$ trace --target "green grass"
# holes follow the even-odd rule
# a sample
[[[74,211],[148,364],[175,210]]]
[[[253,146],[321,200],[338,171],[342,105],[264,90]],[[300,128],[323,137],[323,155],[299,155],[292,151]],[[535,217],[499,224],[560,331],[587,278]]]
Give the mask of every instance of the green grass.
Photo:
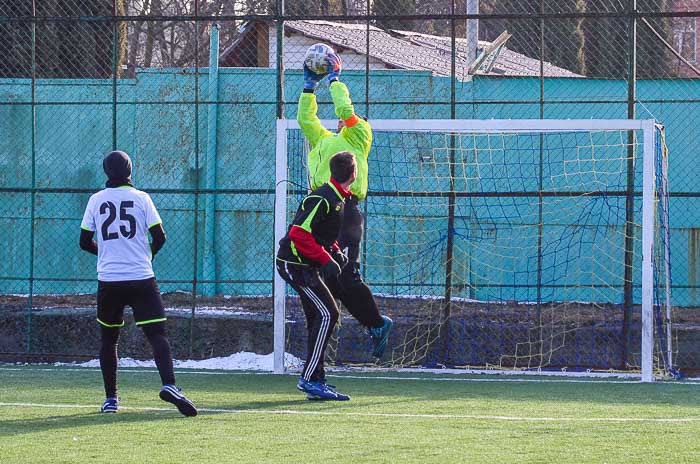
[[[197,418],[185,418],[157,398],[159,379],[152,370],[119,370],[120,413],[109,415],[96,413],[103,396],[100,370],[39,367],[0,367],[0,463],[263,463],[345,463],[398,462],[402,463],[533,462],[549,463],[608,462],[700,462],[700,385],[688,383],[655,384],[553,381],[482,381],[489,377],[443,376],[408,374],[339,374],[329,379],[353,399],[348,402],[309,402],[295,389],[296,377],[248,373],[179,373],[178,382],[202,410]]]

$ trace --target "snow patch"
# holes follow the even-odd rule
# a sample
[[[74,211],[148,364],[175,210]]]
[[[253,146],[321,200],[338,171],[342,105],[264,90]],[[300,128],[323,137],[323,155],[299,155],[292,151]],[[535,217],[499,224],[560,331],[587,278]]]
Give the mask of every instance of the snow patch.
[[[222,370],[244,370],[273,371],[273,363],[274,353],[263,355],[250,352],[239,352],[226,357],[219,357],[201,360],[174,360],[174,368],[183,369]],[[118,366],[124,368],[131,367],[156,368],[154,360],[137,360],[129,357],[119,359]],[[100,368],[99,359],[95,359],[81,363],[55,363],[56,366],[76,366],[90,368]],[[295,369],[300,368],[302,364],[302,360],[289,353],[285,353],[285,364],[288,368]]]
[[[235,307],[227,308],[203,306],[197,306],[195,309],[195,314],[201,316],[201,315],[218,316],[239,316],[260,315],[257,313],[246,311],[241,307]],[[179,308],[169,307],[165,308],[166,312],[178,314],[191,314],[192,308]]]

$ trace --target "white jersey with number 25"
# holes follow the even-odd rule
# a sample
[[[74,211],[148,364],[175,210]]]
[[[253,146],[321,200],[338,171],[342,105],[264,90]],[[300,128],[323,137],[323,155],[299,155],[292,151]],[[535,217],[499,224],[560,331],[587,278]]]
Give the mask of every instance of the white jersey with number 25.
[[[148,279],[154,276],[151,261],[152,257],[148,235],[149,228],[162,222],[153,202],[148,194],[132,187],[125,186],[116,188],[107,188],[92,195],[87,205],[81,225],[82,229],[95,232],[98,248],[98,259],[97,264],[98,280],[107,282]]]

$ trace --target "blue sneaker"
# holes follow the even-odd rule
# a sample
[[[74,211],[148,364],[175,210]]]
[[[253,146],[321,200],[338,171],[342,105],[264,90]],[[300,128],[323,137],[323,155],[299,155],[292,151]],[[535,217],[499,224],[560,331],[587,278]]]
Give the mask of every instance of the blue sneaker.
[[[104,402],[100,410],[101,413],[116,413],[118,410],[118,398],[114,397],[108,397]]]
[[[331,391],[335,392],[336,386],[331,384],[326,383],[326,380],[327,379],[323,378],[318,382],[325,386],[325,388]],[[321,397],[311,393],[307,393],[307,399],[310,400],[324,400]],[[302,391],[304,391],[298,384],[297,388]]]
[[[180,413],[188,417],[192,417],[197,415],[197,410],[193,403],[183,395],[181,389],[173,385],[165,384],[162,388],[159,394],[160,399],[175,405]]]
[[[336,386],[331,384],[326,383],[326,378],[321,378],[320,383],[324,385],[327,389],[333,392],[336,392]],[[318,396],[308,393],[307,394],[307,399],[312,401],[317,400],[324,400]],[[345,396],[347,395],[342,395]]]
[[[323,384],[328,388],[332,390],[335,390],[336,388],[336,386],[331,384],[328,384],[326,378],[324,377],[319,381]]]
[[[393,326],[393,322],[388,316],[382,316],[384,323],[382,327],[368,329],[373,345],[373,350],[372,355],[377,358],[381,358],[385,350],[390,333]]]
[[[330,388],[324,383],[317,381],[307,381],[301,377],[296,387],[301,391],[306,393],[309,400],[323,400],[346,401],[351,398],[347,395],[342,394]]]

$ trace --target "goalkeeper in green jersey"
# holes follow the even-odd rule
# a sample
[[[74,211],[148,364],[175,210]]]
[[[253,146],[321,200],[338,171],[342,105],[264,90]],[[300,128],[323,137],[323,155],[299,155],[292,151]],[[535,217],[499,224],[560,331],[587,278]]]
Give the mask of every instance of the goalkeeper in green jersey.
[[[304,88],[299,99],[297,119],[304,134],[312,148],[308,154],[307,164],[311,190],[315,190],[330,180],[330,158],[339,152],[348,151],[355,155],[357,167],[357,178],[350,188],[351,197],[347,199],[338,240],[340,248],[350,259],[338,277],[325,279],[326,284],[333,294],[361,324],[367,328],[373,343],[373,356],[380,358],[384,352],[393,323],[390,318],[381,315],[370,289],[363,281],[360,271],[360,253],[363,231],[364,217],[357,204],[366,198],[368,186],[368,158],[372,141],[372,130],[369,123],[356,115],[346,86],[338,80],[342,69],[342,62],[338,54],[330,54],[329,59],[329,87],[338,120],[338,132],[334,133],[323,127],[317,115],[317,104],[314,92],[323,75],[315,74],[304,64]]]

